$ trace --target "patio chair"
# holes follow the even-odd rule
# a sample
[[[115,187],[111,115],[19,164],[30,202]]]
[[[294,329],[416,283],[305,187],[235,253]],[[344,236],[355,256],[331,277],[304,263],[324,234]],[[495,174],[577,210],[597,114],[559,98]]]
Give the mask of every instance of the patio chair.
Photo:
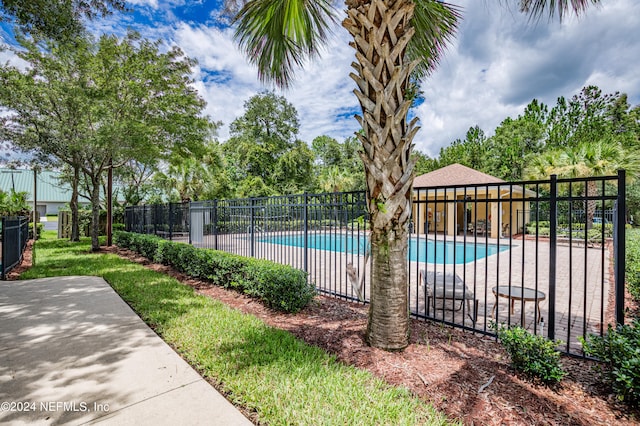
[[[430,271],[426,273],[422,269],[420,272],[420,281],[426,289],[426,297],[427,315],[430,315],[430,311],[432,304],[435,311],[435,301],[440,298],[443,302],[443,309],[455,311],[461,310],[466,302],[467,308],[467,314],[474,324],[477,320],[478,308],[478,299],[476,299],[474,294],[457,274]],[[448,300],[452,302],[452,308],[445,308],[445,304]],[[471,306],[473,302],[473,310]]]
[[[473,222],[468,222],[467,225],[466,232],[469,234],[473,234],[475,231],[475,227]]]

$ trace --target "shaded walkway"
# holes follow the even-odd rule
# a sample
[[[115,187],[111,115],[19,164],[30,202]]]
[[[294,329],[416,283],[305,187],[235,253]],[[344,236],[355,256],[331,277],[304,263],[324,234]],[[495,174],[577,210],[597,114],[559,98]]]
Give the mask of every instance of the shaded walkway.
[[[252,424],[240,412],[212,387],[142,321],[103,279],[95,277],[62,277],[0,283],[0,401],[15,403],[11,406],[3,405],[0,411],[0,423],[23,424],[82,424],[86,423],[143,425],[148,424],[161,425],[165,424],[248,425]]]

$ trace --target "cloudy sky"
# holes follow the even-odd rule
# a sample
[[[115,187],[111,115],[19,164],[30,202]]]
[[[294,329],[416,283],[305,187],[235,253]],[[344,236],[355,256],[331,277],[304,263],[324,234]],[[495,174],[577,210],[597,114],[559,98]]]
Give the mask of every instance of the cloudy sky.
[[[450,0],[462,8],[463,19],[457,38],[445,54],[436,72],[422,83],[425,101],[412,112],[421,118],[421,130],[415,138],[416,148],[432,156],[457,138],[463,138],[468,128],[477,124],[489,135],[506,116],[517,117],[534,97],[552,107],[559,96],[571,97],[587,84],[598,85],[605,93],[626,92],[632,105],[640,104],[640,2],[633,0],[604,0],[601,8],[591,8],[582,18],[569,17],[561,23],[544,19],[532,23],[513,6],[499,6],[497,0]],[[128,0],[133,12],[91,23],[91,31],[123,33],[128,28],[136,29],[148,38],[161,39],[181,47],[187,55],[199,61],[194,73],[196,87],[208,104],[206,111],[213,119],[225,123],[218,136],[223,141],[228,137],[228,125],[244,111],[243,104],[252,95],[270,88],[259,84],[256,71],[237,50],[232,40],[232,30],[219,20],[219,2],[179,0]],[[353,115],[359,110],[353,91],[354,84],[348,76],[355,52],[348,46],[349,36],[343,28],[336,26],[334,34],[321,57],[298,71],[296,80],[290,89],[281,93],[297,108],[301,125],[299,138],[308,142],[318,135],[329,135],[339,140],[352,135],[358,129]],[[8,60],[5,52],[0,61]]]

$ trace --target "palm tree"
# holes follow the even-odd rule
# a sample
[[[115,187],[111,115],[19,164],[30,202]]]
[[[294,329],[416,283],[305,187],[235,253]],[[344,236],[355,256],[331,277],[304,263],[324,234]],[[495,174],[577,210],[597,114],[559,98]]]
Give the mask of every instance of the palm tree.
[[[334,193],[333,198],[333,219],[338,223],[341,217],[339,208],[340,202],[340,196],[339,192],[344,191],[352,185],[355,178],[345,170],[336,165],[332,165],[323,170],[319,177],[319,184],[322,191]]]
[[[17,192],[13,190],[5,192],[0,189],[0,217],[9,216],[17,216],[28,215],[30,211],[30,208],[27,202],[27,192]]]
[[[166,174],[161,172],[156,174],[155,179],[157,185],[165,190],[170,199],[172,193],[177,192],[181,203],[197,200],[199,195],[202,191],[204,183],[203,178],[205,171],[200,159],[192,158],[182,158],[169,166]]]
[[[609,138],[593,142],[583,142],[577,145],[557,150],[551,150],[532,158],[526,173],[529,179],[546,178],[553,174],[561,178],[579,178],[615,175],[620,168],[628,171],[627,178],[630,182],[640,173],[640,156],[636,153],[625,150],[620,142],[614,139]],[[592,226],[597,204],[595,199],[588,199],[586,213],[586,225],[589,230]],[[585,198],[598,195],[598,183],[594,180],[588,180],[584,186],[582,194]]]
[[[319,186],[322,191],[329,192],[341,192],[350,189],[354,181],[354,176],[347,171],[335,165],[333,165],[326,168],[320,173],[319,180]]]
[[[355,92],[362,109],[362,116],[356,116],[364,131],[357,133],[364,150],[361,156],[365,169],[370,219],[372,264],[370,301],[367,340],[370,345],[387,350],[401,350],[408,345],[408,306],[407,246],[413,176],[416,159],[411,156],[413,138],[418,130],[417,120],[407,121],[407,114],[412,103],[416,79],[426,76],[436,64],[448,41],[453,37],[460,15],[458,7],[437,0],[345,0],[347,17],[342,24],[354,38],[350,44],[356,51],[356,61],[351,65],[356,72],[350,75],[357,85]],[[236,15],[236,40],[251,62],[256,65],[263,80],[286,87],[293,78],[293,70],[308,58],[316,55],[321,44],[326,41],[331,24],[337,20],[331,0],[249,0]],[[577,13],[598,0],[520,0],[521,10],[536,16],[549,9],[551,17],[557,9],[560,17],[572,7]],[[227,0],[227,6],[238,1]]]

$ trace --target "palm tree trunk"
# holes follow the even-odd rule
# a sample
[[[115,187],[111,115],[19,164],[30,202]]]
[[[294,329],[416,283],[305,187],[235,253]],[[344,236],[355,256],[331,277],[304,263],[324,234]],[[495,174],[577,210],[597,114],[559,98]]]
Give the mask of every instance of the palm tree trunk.
[[[593,228],[593,222],[597,206],[597,202],[594,200],[587,200],[586,205],[587,205],[586,214],[586,230],[589,230]],[[598,191],[597,185],[596,181],[588,180],[585,186],[585,198],[588,197],[597,195]],[[604,227],[604,216],[602,219]]]
[[[407,124],[407,113],[412,103],[411,99],[404,99],[410,75],[416,63],[405,64],[405,49],[415,31],[410,24],[415,4],[406,0],[375,0],[371,1],[347,0],[348,16],[342,24],[355,39],[350,45],[355,48],[358,62],[351,65],[358,72],[350,74],[359,87],[354,91],[363,110],[363,117],[356,117],[365,132],[357,134],[365,150],[361,154],[366,171],[368,207],[370,215],[372,254],[370,306],[367,339],[370,345],[387,350],[403,350],[408,344],[408,312],[407,251],[408,223],[411,213],[412,172],[416,161],[410,158],[413,138],[418,129],[415,125],[417,118]]]

